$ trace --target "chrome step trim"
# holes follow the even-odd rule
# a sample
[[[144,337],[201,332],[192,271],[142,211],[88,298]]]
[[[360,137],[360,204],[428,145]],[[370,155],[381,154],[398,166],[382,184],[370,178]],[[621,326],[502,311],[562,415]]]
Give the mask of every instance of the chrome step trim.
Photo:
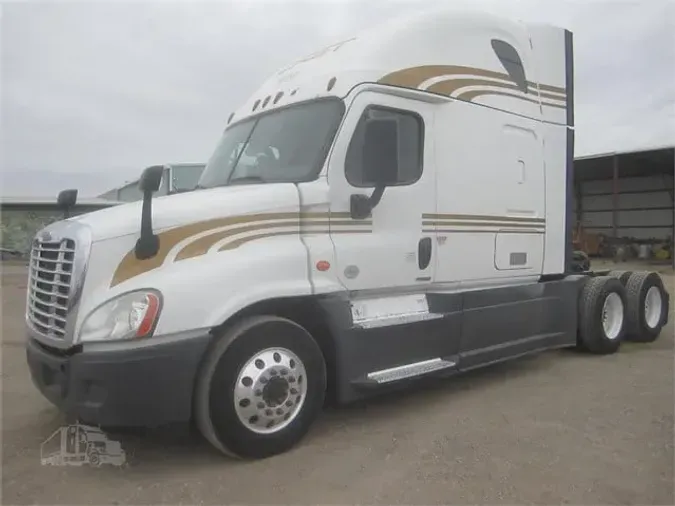
[[[378,297],[357,298],[350,301],[353,326],[357,328],[368,329],[413,323],[444,318],[443,314],[430,312],[427,299],[425,293],[417,293],[413,294],[403,294]]]
[[[379,384],[382,384],[423,375],[442,370],[451,368],[457,366],[456,362],[436,358],[428,360],[404,365],[396,367],[372,372],[367,374],[368,380],[374,381]]]
[[[442,318],[445,316],[441,313],[413,312],[415,313],[402,314],[358,320],[354,321],[354,326],[359,328],[366,329],[414,323]]]

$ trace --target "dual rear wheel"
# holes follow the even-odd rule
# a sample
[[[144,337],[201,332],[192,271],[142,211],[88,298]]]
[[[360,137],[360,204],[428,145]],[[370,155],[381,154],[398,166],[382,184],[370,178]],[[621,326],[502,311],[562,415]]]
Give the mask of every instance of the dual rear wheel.
[[[653,272],[611,271],[608,276],[589,277],[584,283],[579,300],[578,325],[578,343],[581,348],[592,353],[601,354],[609,354],[617,351],[623,340],[639,342],[652,342],[658,337],[667,320],[668,302],[668,295],[664,288],[661,277]]]

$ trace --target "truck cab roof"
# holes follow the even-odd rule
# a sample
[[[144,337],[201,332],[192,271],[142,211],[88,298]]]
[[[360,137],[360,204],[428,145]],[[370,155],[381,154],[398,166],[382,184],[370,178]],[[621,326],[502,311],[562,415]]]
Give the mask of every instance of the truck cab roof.
[[[333,96],[343,98],[358,85],[366,83],[419,90],[451,99],[465,100],[556,123],[570,124],[567,117],[566,66],[563,52],[557,49],[564,43],[565,30],[544,24],[526,23],[481,12],[444,9],[424,12],[413,17],[395,19],[349,38],[338,41],[277,71],[230,116],[228,123],[233,123],[258,114],[316,98]]]

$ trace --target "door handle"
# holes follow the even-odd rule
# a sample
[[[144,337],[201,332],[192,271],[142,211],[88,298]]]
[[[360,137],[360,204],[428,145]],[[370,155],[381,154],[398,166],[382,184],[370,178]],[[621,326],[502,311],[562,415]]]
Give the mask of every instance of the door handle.
[[[432,241],[430,237],[421,238],[418,244],[418,265],[420,270],[424,270],[429,266],[432,254]]]

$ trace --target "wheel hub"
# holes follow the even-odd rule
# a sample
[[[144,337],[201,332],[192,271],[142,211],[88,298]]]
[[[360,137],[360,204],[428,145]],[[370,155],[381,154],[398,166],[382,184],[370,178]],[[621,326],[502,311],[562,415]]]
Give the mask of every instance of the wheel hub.
[[[610,293],[605,300],[602,311],[602,321],[603,329],[607,338],[612,340],[617,339],[623,326],[624,314],[624,306],[621,297],[616,293]]]
[[[281,430],[293,421],[302,408],[307,392],[307,382],[305,366],[294,352],[284,348],[270,348],[259,352],[249,359],[240,370],[234,390],[234,400],[235,410],[241,423],[254,433],[268,434]]]
[[[653,329],[657,327],[661,319],[662,307],[663,303],[660,290],[656,285],[649,288],[645,297],[644,308],[645,322],[647,326]]]
[[[290,388],[290,386],[287,380],[281,377],[273,377],[264,387],[262,393],[262,397],[267,406],[274,407],[281,405],[287,400]]]

